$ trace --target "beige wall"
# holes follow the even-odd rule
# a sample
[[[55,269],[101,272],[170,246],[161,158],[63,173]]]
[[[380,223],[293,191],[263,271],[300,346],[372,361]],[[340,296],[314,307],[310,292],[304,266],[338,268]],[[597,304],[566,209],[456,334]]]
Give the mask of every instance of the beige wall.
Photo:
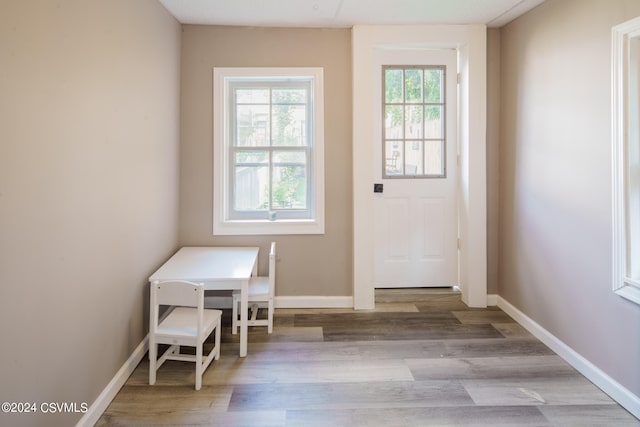
[[[278,241],[278,285],[275,295],[296,296],[352,296],[352,218],[351,139],[351,32],[345,29],[286,29],[198,26],[184,25],[182,40],[180,231],[180,245],[260,245],[262,249],[260,263],[261,274],[266,274],[268,243],[273,240]],[[214,66],[292,67],[297,66],[324,67],[325,107],[325,196],[326,222],[324,235],[287,236],[212,236],[213,201],[212,79]]]
[[[500,29],[490,27],[487,31],[487,136],[486,140],[487,182],[487,294],[494,295],[498,293],[499,242],[498,238],[499,222],[499,158],[500,106]]]
[[[640,15],[640,2],[633,0],[548,0],[542,5],[501,29],[500,205],[499,294],[543,327],[636,395],[640,397],[640,345],[640,307],[612,293],[611,228],[610,44],[612,26]]]
[[[0,360],[1,401],[92,403],[146,335],[148,290],[146,278],[177,248],[180,25],[154,0],[73,1],[3,0],[0,4],[0,331],[3,351]],[[0,425],[73,426],[82,414],[51,415],[0,414]]]

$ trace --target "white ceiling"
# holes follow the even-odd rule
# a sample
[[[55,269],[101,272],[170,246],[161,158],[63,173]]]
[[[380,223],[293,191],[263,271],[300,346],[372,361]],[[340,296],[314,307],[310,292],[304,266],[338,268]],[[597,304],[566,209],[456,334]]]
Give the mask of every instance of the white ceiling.
[[[490,27],[500,27],[545,1],[543,0],[158,0],[180,22],[184,24],[289,27],[351,27],[357,24],[386,25],[401,24],[421,24],[425,25],[454,24],[485,24]]]

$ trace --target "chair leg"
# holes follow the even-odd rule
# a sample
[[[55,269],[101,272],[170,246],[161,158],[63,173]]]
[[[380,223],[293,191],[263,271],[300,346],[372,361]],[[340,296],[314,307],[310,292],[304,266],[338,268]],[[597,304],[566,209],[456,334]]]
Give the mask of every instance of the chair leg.
[[[219,360],[220,356],[220,351],[221,331],[221,319],[219,318],[215,329],[215,345],[216,351],[215,356],[215,360]]]
[[[201,341],[196,347],[196,361],[195,384],[195,390],[201,390],[202,377],[203,365],[202,367],[203,351],[203,345]]]
[[[273,322],[274,306],[273,299],[269,299],[268,304],[268,314],[267,312],[268,320],[268,334],[271,334],[273,330]]]
[[[157,346],[154,339],[150,339],[149,346],[149,384],[154,385],[156,381],[156,373],[157,367],[156,369],[157,357]]]
[[[238,306],[240,302],[235,296],[231,299],[233,299],[232,310],[232,334],[235,335],[237,334],[238,324]]]

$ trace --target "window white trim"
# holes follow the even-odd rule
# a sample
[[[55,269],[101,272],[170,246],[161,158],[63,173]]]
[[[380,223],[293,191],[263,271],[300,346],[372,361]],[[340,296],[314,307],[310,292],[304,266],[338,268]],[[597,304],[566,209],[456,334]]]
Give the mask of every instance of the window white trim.
[[[640,181],[638,177],[638,165],[640,158],[640,17],[615,26],[612,30],[612,188],[613,237],[612,241],[613,289],[615,293],[640,305],[640,260],[638,256],[640,249]]]
[[[291,234],[324,234],[324,134],[323,69],[319,67],[303,68],[298,67],[292,68],[241,68],[215,67],[213,71],[213,139],[214,154],[213,165],[213,235],[258,235]],[[228,118],[229,79],[246,78],[251,79],[280,77],[296,78],[305,77],[313,79],[312,89],[313,105],[313,153],[310,168],[312,198],[310,219],[288,219],[278,218],[274,220],[264,219],[230,219],[228,203],[229,199],[229,155],[228,144],[230,131]]]

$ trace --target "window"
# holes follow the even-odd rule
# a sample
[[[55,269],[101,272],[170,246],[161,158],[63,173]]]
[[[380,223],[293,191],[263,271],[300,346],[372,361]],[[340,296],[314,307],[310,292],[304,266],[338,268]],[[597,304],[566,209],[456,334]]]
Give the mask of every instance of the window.
[[[446,178],[445,145],[445,66],[383,66],[383,94],[384,98],[383,109],[383,178]]]
[[[324,232],[323,134],[323,74],[321,68],[214,68],[214,234],[320,234]]]
[[[614,27],[612,33],[612,129],[613,213],[613,289],[619,295],[640,304],[640,17]]]

